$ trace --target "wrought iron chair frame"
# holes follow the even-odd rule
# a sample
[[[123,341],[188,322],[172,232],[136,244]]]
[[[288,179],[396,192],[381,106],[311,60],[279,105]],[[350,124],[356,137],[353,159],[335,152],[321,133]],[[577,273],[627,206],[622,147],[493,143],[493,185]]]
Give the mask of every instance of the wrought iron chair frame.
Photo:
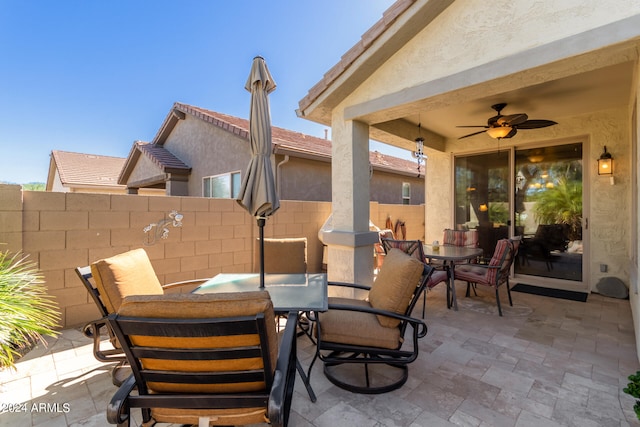
[[[316,353],[309,367],[307,376],[309,376],[316,360],[320,359],[324,364],[324,374],[331,382],[339,387],[353,392],[367,394],[375,394],[388,392],[399,388],[408,380],[408,364],[412,363],[418,356],[419,340],[427,335],[428,327],[424,321],[411,316],[412,311],[425,288],[434,268],[423,263],[424,269],[420,282],[416,287],[406,310],[403,314],[357,305],[350,305],[329,303],[329,310],[346,310],[367,313],[399,319],[400,341],[397,348],[393,349],[330,342],[323,339],[322,328],[321,313],[310,313],[314,326],[314,334],[312,338],[316,345]],[[344,364],[362,364],[364,368],[365,386],[360,386],[341,379],[332,372],[331,368]],[[398,378],[389,383],[378,386],[372,386],[369,375],[369,364],[384,364],[398,370],[399,374]],[[372,287],[364,285],[340,282],[329,282],[328,286],[333,286],[358,290],[369,291]],[[411,326],[411,349],[403,350],[404,336],[409,326]]]
[[[276,427],[287,426],[288,422],[295,380],[296,366],[296,312],[291,312],[280,341],[275,372],[269,371],[271,366],[266,329],[275,325],[267,325],[263,312],[253,316],[218,318],[148,318],[124,317],[117,314],[110,314],[107,319],[131,363],[133,373],[117,390],[107,408],[107,419],[109,423],[127,427],[131,419],[130,412],[131,408],[141,408],[144,426],[153,421],[150,408],[195,409],[216,409],[266,407],[270,424]],[[260,344],[250,347],[185,350],[170,348],[135,347],[128,336],[147,335],[162,337],[236,336],[241,334],[257,334],[260,338]],[[189,372],[173,371],[165,372],[143,369],[140,358],[158,358],[166,360],[209,360],[234,359],[239,357],[262,357],[264,368],[240,372]],[[146,384],[150,381],[177,383],[220,384],[239,382],[265,381],[265,391],[230,393],[150,393]]]

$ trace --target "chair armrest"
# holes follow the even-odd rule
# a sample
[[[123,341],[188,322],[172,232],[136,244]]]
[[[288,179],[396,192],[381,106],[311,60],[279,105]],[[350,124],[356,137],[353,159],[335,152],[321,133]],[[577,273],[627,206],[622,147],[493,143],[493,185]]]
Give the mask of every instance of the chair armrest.
[[[268,417],[272,426],[279,427],[287,425],[295,381],[296,363],[296,336],[297,312],[289,312],[280,344],[272,388],[270,394],[268,405]]]
[[[84,324],[82,331],[85,336],[93,340],[93,354],[96,359],[103,362],[122,362],[127,360],[121,348],[115,348],[101,349],[101,344],[102,340],[101,331],[103,327],[109,330],[109,335],[113,341],[112,335],[109,329],[109,326],[106,318],[101,318]]]
[[[329,310],[341,310],[361,312],[369,313],[393,318],[408,322],[415,327],[426,328],[426,324],[420,319],[415,318],[397,313],[365,306],[356,306],[341,304],[329,304]]]
[[[130,394],[136,386],[135,377],[132,375],[126,379],[113,396],[107,408],[107,421],[111,424],[123,425],[130,417],[130,409],[128,403],[128,398]]]
[[[341,282],[331,281],[333,282],[328,282],[328,286],[351,287],[349,288],[352,288],[366,290],[370,290],[371,286],[345,282]]]
[[[189,280],[170,283],[162,285],[163,290],[179,287],[192,285],[194,286],[198,286],[204,283],[210,279],[206,278],[203,278],[201,279],[195,279]]]

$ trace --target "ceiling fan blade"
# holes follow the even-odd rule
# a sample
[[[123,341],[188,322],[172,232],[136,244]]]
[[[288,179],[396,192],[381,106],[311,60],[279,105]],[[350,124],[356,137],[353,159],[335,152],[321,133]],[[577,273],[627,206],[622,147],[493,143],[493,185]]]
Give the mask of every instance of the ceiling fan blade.
[[[500,125],[506,125],[504,124],[511,126],[518,125],[527,121],[528,117],[527,114],[523,113],[520,113],[516,114],[508,115],[500,117],[497,122]]]
[[[483,130],[481,131],[475,132],[458,138],[458,139],[462,139],[476,135],[480,134],[481,133],[485,133],[486,131],[487,130]]]
[[[552,126],[557,124],[557,122],[549,120],[526,120],[526,121],[517,125],[518,129],[534,129]]]
[[[469,125],[467,126],[457,126],[455,127],[462,128],[489,128],[489,126],[479,125]]]

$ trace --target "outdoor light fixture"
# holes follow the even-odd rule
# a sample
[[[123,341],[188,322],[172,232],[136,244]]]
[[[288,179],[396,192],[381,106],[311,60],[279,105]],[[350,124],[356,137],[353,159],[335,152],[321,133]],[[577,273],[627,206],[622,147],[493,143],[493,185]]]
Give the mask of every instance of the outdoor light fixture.
[[[610,176],[610,184],[614,186],[613,167],[613,158],[611,154],[607,152],[606,146],[604,146],[604,151],[600,156],[598,160],[598,175]]]
[[[423,151],[424,147],[424,139],[421,135],[421,125],[419,122],[418,126],[418,130],[419,136],[415,140],[415,151],[411,152],[413,157],[417,159],[418,167],[418,176],[420,175],[421,165],[424,162],[425,156]]]
[[[613,159],[611,154],[607,152],[606,146],[604,146],[604,151],[600,156],[598,160],[598,175],[613,175]]]
[[[510,126],[500,126],[498,127],[492,127],[488,129],[486,131],[489,136],[495,139],[500,139],[505,137],[512,131],[512,127]]]

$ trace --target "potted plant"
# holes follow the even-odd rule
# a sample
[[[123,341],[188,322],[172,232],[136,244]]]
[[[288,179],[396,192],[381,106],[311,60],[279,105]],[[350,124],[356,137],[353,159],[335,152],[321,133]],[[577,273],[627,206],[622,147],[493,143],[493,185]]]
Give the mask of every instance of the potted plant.
[[[56,336],[55,328],[58,324],[59,314],[58,307],[47,294],[43,278],[35,263],[18,254],[12,255],[7,252],[0,251],[0,369],[15,367],[15,360],[35,342],[39,340],[44,342],[43,335]]]

